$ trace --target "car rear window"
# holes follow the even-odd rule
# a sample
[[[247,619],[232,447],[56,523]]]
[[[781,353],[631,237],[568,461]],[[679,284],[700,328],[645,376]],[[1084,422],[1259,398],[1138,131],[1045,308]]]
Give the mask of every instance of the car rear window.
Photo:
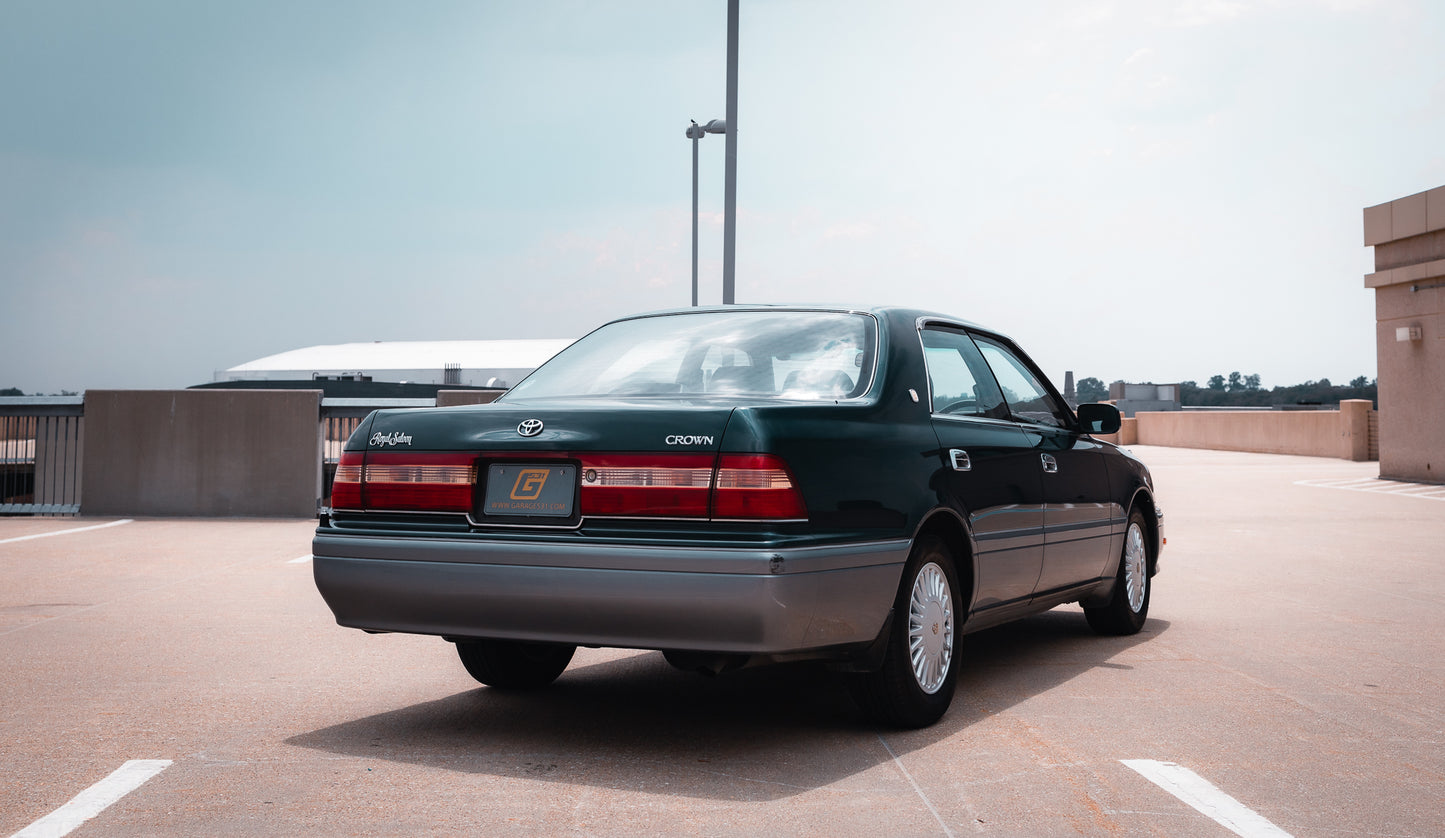
[[[813,401],[830,401],[863,395],[871,382],[876,346],[876,322],[866,314],[801,311],[728,311],[660,315],[613,322],[576,342],[516,386],[503,398],[736,396]]]

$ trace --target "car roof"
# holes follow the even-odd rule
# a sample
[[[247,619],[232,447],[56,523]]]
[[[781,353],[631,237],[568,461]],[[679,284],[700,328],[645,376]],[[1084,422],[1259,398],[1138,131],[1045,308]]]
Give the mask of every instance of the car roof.
[[[1005,333],[971,321],[941,312],[896,305],[865,305],[806,303],[743,303],[739,304],[671,308],[639,313],[616,318],[612,322],[654,317],[698,313],[714,313],[744,311],[790,311],[870,314],[884,320],[895,319],[913,323],[925,321],[937,321],[980,330],[1009,339]]]

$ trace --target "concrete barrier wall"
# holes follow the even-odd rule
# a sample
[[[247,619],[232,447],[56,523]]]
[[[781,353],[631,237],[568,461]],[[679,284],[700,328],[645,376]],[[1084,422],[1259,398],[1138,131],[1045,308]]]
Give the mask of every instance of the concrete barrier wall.
[[[436,395],[436,406],[441,407],[490,403],[507,391],[498,389],[496,390],[439,390]]]
[[[183,391],[89,391],[85,396],[84,456],[81,460],[81,514],[291,517],[313,517],[322,489],[321,391],[253,390],[187,390]],[[1104,438],[1121,443],[1335,457],[1360,461],[1369,459],[1369,401],[1343,402],[1339,411],[1228,411],[1144,412],[1123,421],[1120,432]],[[491,401],[496,392],[444,391],[437,396],[442,405]],[[52,487],[70,492],[72,486]]]
[[[85,396],[85,454],[82,471],[81,514],[290,517],[314,517],[321,488],[321,391],[235,390],[136,391],[90,391]]]
[[[1369,425],[1370,401],[1351,400],[1342,403],[1339,411],[1193,411],[1141,412],[1114,436],[1120,443],[1327,457],[1364,461],[1369,459]]]

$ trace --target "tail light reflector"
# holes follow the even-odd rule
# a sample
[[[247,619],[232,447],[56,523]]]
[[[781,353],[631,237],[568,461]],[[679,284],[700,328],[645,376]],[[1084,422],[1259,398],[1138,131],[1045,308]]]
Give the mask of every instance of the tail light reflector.
[[[724,454],[719,459],[712,517],[720,519],[802,519],[807,517],[806,506],[784,462],[774,455],[748,455]]]
[[[342,453],[334,475],[331,493],[331,505],[333,509],[359,510],[363,508],[361,490],[363,465],[365,453],[361,451],[346,451]]]
[[[365,461],[363,501],[367,509],[446,512],[467,512],[471,510],[477,471],[475,455],[463,453],[395,452],[369,452]]]
[[[584,516],[707,517],[713,472],[713,457],[709,455],[596,455],[582,457],[581,464],[580,512]]]

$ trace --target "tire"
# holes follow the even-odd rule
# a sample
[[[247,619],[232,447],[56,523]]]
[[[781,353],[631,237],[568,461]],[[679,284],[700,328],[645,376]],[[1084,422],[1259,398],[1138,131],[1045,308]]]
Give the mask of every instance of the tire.
[[[1105,606],[1083,608],[1086,618],[1091,628],[1098,634],[1119,636],[1137,634],[1146,622],[1152,591],[1148,531],[1144,514],[1136,508],[1130,513],[1112,597]]]
[[[550,685],[564,671],[574,654],[576,647],[569,645],[498,640],[473,640],[455,643],[461,661],[471,676],[480,683],[499,689],[533,689]]]
[[[905,569],[894,606],[894,618],[880,671],[858,675],[850,684],[855,700],[870,718],[883,724],[904,728],[919,728],[931,725],[943,716],[951,703],[957,679],[958,665],[957,653],[961,640],[962,612],[959,606],[960,591],[953,556],[941,539],[927,535],[916,544]]]

